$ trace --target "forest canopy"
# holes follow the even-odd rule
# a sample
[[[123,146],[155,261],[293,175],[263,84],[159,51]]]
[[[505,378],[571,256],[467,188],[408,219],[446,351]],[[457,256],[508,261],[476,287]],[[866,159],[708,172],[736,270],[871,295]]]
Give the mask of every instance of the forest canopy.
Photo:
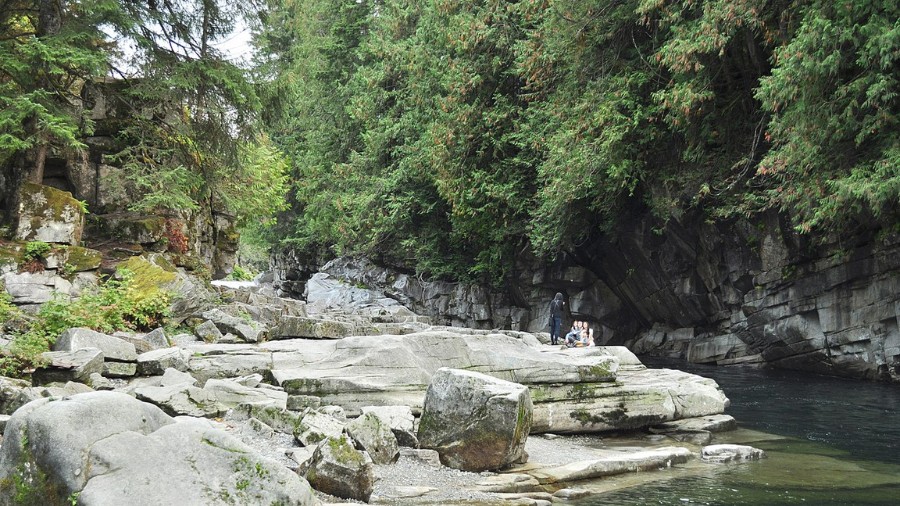
[[[215,193],[246,220],[270,215],[285,196],[291,208],[277,216],[276,241],[323,256],[363,252],[432,276],[500,282],[525,251],[542,256],[573,248],[588,237],[615,232],[623,217],[650,211],[662,225],[690,209],[713,221],[752,217],[772,209],[783,213],[800,233],[822,236],[859,220],[897,227],[900,192],[900,142],[897,129],[900,3],[886,0],[506,0],[260,0],[236,3],[217,0],[0,0],[0,163],[6,171],[23,151],[38,169],[48,148],[79,149],[79,136],[91,130],[91,120],[73,112],[80,82],[135,70],[142,77],[131,90],[137,100],[181,105],[177,122],[150,116],[127,132],[131,142],[119,160],[147,190],[143,207],[186,209]],[[215,45],[237,29],[238,21],[253,28],[253,68],[235,66]]]
[[[291,212],[281,229],[285,241],[304,247],[332,249],[333,253],[369,252],[433,275],[499,280],[523,250],[545,255],[573,247],[590,234],[614,232],[619,218],[636,208],[650,211],[662,222],[691,208],[713,220],[752,216],[772,208],[785,213],[801,233],[825,234],[861,218],[896,226],[900,191],[900,147],[897,118],[900,47],[900,4],[892,1],[648,0],[484,0],[463,2],[444,0],[272,0],[257,38],[261,73],[266,79],[263,110],[271,139],[291,158]]]

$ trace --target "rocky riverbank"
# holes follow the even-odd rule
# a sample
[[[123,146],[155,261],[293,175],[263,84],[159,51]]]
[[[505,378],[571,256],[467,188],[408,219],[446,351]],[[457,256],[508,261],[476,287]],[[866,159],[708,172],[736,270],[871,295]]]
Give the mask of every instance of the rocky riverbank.
[[[676,371],[647,369],[625,348],[561,349],[547,345],[547,334],[434,326],[390,298],[322,276],[306,302],[275,297],[268,289],[222,290],[223,305],[200,309],[188,320],[193,332],[168,336],[160,329],[145,335],[109,335],[73,328],[60,337],[30,381],[0,379],[0,410],[7,415],[0,461],[0,504],[13,504],[22,493],[34,500],[106,505],[118,501],[145,504],[179,498],[195,504],[314,504],[320,501],[353,500],[387,504],[468,502],[538,504],[575,497],[578,481],[604,476],[667,468],[700,458],[713,432],[733,427],[733,420],[721,414],[728,400],[711,380]],[[492,394],[479,401],[474,389],[505,387],[526,392],[525,402],[512,400],[512,418],[491,418],[489,442],[509,436],[491,465],[482,462],[486,449],[477,439],[486,430],[482,414],[504,411]],[[419,422],[438,406],[425,398],[439,370],[450,373],[439,395],[456,390],[462,394],[441,417],[452,417],[468,403],[471,415],[427,427]],[[558,436],[651,430],[660,434],[643,447],[599,448],[592,436]],[[431,431],[448,427],[461,430],[457,449],[469,442],[469,452],[452,457]],[[466,472],[448,467],[469,468],[474,454],[484,472]],[[477,378],[455,383],[454,376]]]

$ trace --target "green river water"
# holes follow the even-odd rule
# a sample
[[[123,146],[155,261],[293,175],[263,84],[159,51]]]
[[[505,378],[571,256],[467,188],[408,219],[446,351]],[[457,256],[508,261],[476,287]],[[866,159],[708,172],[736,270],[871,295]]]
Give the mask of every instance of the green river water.
[[[734,367],[702,367],[671,363],[650,365],[682,369],[715,379],[732,402],[727,411],[739,421],[739,430],[715,435],[714,443],[732,443],[747,444],[765,450],[768,457],[757,462],[726,464],[707,464],[697,460],[665,470],[571,484],[593,491],[594,495],[573,503],[581,506],[614,505],[900,505],[900,385],[876,384],[790,372]],[[646,438],[630,442],[627,438],[598,439],[598,446],[647,445]],[[672,445],[672,441],[660,441],[659,445]]]

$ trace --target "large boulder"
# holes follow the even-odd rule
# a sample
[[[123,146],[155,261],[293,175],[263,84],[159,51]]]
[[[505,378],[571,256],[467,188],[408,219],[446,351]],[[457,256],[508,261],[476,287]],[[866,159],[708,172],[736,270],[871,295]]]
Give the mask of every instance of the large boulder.
[[[353,440],[358,448],[367,452],[375,464],[389,464],[395,462],[399,457],[399,443],[388,425],[383,422],[379,417],[372,413],[366,413],[348,423],[344,430]]]
[[[528,387],[475,372],[442,368],[435,373],[427,390],[418,435],[420,446],[438,451],[442,463],[449,467],[474,472],[501,469],[522,460],[525,456],[525,442],[531,428],[533,409]]]
[[[75,199],[71,193],[47,186],[26,182],[21,187],[19,198],[19,218],[16,234],[18,240],[76,245],[80,243],[84,227],[84,209],[81,202]]]
[[[307,480],[317,490],[341,498],[368,502],[373,490],[375,477],[373,464],[370,458],[366,453],[356,450],[346,435],[342,435],[338,437],[330,437],[319,444],[314,453],[309,466],[305,473]]]
[[[63,332],[56,340],[53,346],[53,351],[73,351],[84,348],[97,348],[102,350],[105,360],[125,362],[136,362],[137,358],[136,350],[134,345],[122,339],[104,334],[85,328],[72,328]]]
[[[18,411],[9,422],[0,455],[0,504],[68,504],[75,496],[82,505],[133,504],[181,504],[204,505],[235,504],[273,504],[312,505],[315,500],[307,483],[283,466],[260,456],[236,439],[202,421],[192,419],[176,422],[157,408],[121,393],[96,392],[76,395],[62,400],[41,399],[28,404]]]
[[[305,446],[315,445],[328,438],[336,438],[341,435],[345,427],[345,423],[330,415],[313,411],[311,411],[303,416],[301,423],[296,426],[294,430],[295,439],[301,444]]]
[[[414,448],[418,448],[419,444],[417,438],[414,426],[415,418],[409,406],[367,406],[361,408],[362,414],[372,413],[388,425],[396,438],[399,445]]]
[[[259,323],[249,319],[239,318],[228,314],[218,309],[213,309],[203,313],[202,317],[213,322],[220,331],[224,333],[232,333],[247,342],[254,343],[265,340],[267,329]]]
[[[113,435],[128,432],[146,436],[173,421],[155,406],[140,402],[125,394],[108,392],[95,392],[75,395],[61,400],[46,398],[32,401],[15,412],[8,423],[0,453],[0,503],[11,504],[15,502],[16,482],[28,485],[20,488],[33,495],[30,499],[35,503],[42,499],[48,503],[62,504],[72,493],[82,490],[87,482],[87,470],[91,464],[86,455],[94,444]]]
[[[45,352],[41,354],[44,364],[37,367],[32,375],[32,380],[35,385],[41,385],[51,383],[64,383],[70,381],[82,383],[88,383],[92,374],[102,373],[104,363],[102,351],[96,348],[82,348],[72,351]]]
[[[175,347],[152,350],[141,354],[137,358],[137,370],[138,374],[148,376],[164,374],[167,369],[173,369],[183,372],[187,370],[190,357],[188,351]]]

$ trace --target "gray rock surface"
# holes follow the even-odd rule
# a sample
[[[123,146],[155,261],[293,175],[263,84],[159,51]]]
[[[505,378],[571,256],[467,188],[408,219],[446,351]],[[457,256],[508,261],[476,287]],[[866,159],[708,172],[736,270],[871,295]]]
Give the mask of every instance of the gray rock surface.
[[[32,380],[35,385],[41,385],[56,382],[64,383],[70,381],[82,383],[88,383],[92,374],[98,374],[103,372],[103,354],[101,350],[96,348],[80,348],[73,351],[63,351],[47,352],[40,354],[47,364],[37,367],[32,375]]]
[[[315,341],[301,340],[264,343],[260,348],[272,352],[273,378],[291,395],[313,395],[322,398],[325,403],[341,405],[353,411],[372,405],[407,405],[418,411],[431,376],[440,367],[472,370],[526,385],[531,389],[534,402],[533,432],[577,433],[640,428],[676,419],[722,413],[728,400],[713,381],[680,371],[647,369],[628,351],[619,347],[596,347],[561,350],[528,343],[529,333],[496,333],[463,329],[436,328],[429,331],[400,336],[355,336],[336,341]]]
[[[84,348],[97,348],[102,351],[105,359],[109,361],[134,362],[138,359],[134,345],[122,339],[84,328],[73,328],[65,331],[57,338],[53,345],[53,351],[72,351]]]
[[[443,464],[452,468],[478,472],[504,468],[523,459],[525,442],[531,428],[532,416],[532,404],[528,388],[522,385],[502,380],[476,372],[442,368],[434,374],[427,390],[418,431],[418,441],[423,448],[435,449],[439,454]]]
[[[185,504],[208,505],[231,504],[270,504],[313,505],[316,501],[307,483],[283,466],[263,458],[234,438],[204,422],[189,420],[176,422],[157,408],[121,393],[97,392],[77,395],[61,400],[42,399],[32,402],[17,412],[9,422],[6,441],[0,450],[0,483],[13,484],[8,478],[14,473],[34,487],[28,489],[30,502],[64,504],[77,495],[79,504],[92,505],[119,504]],[[0,503],[11,504],[15,486],[0,486]]]
[[[265,339],[267,329],[262,325],[252,320],[241,318],[227,314],[219,309],[213,309],[202,313],[203,318],[212,321],[222,333],[231,333],[237,336],[245,342],[256,343]]]
[[[160,328],[157,328],[141,337],[141,339],[149,344],[152,349],[161,349],[169,347],[169,341],[165,334],[164,329]]]
[[[185,415],[196,417],[212,417],[219,416],[225,413],[227,407],[220,403],[212,392],[184,383],[168,386],[146,386],[135,389],[134,393],[137,399],[156,405],[171,416]]]
[[[213,321],[207,320],[193,328],[195,335],[203,341],[207,343],[214,343],[219,341],[222,337],[222,333]]]
[[[578,480],[599,478],[624,473],[664,469],[676,464],[684,463],[695,457],[690,450],[680,447],[666,447],[662,448],[626,452],[608,452],[602,457],[570,463],[562,465],[530,470],[529,474],[533,476],[542,484],[570,482]]]
[[[285,409],[288,395],[286,392],[262,388],[253,388],[242,385],[236,381],[213,379],[209,379],[203,388],[222,405],[231,408],[243,403],[271,406],[281,410]]]
[[[366,406],[361,408],[362,414],[371,413],[380,418],[384,423],[388,425],[396,438],[399,445],[414,448],[419,446],[415,428],[415,418],[409,406]]]
[[[373,301],[384,294],[440,324],[481,328],[508,328],[534,332],[547,330],[547,303],[557,291],[565,293],[569,302],[566,320],[589,320],[595,329],[597,343],[626,345],[637,352],[715,364],[768,363],[777,367],[881,381],[900,381],[900,303],[900,233],[863,226],[833,236],[816,238],[822,242],[814,250],[775,213],[760,216],[753,222],[741,220],[710,224],[689,213],[669,221],[661,236],[650,215],[630,222],[613,243],[599,238],[576,263],[569,257],[550,266],[530,258],[520,258],[520,274],[507,292],[498,292],[476,285],[424,280],[356,258],[340,258],[323,266],[331,286],[310,278],[307,290],[325,300],[340,300],[335,283],[367,286]],[[309,262],[286,252],[275,257],[275,286],[290,292],[290,285],[304,283]],[[296,274],[289,279],[280,277],[282,272]]]
[[[352,443],[345,434],[338,437],[330,437],[317,446],[306,474],[307,481],[317,490],[341,498],[368,502],[372,492],[375,478],[373,464],[368,455],[353,448]]]
[[[368,453],[374,464],[391,464],[399,458],[399,446],[396,438],[388,425],[372,412],[362,414],[362,415],[346,424],[344,431],[354,442],[357,448]]]
[[[302,419],[301,424],[296,427],[294,434],[298,442],[304,446],[316,445],[328,438],[339,438],[343,432],[346,423],[329,415],[314,411],[310,411],[305,414]]]
[[[20,203],[16,239],[24,241],[39,241],[75,245],[79,245],[84,229],[84,210],[79,202],[73,197],[71,193],[47,186],[26,182],[21,187],[19,199]]]
[[[740,461],[758,460],[767,456],[764,451],[750,446],[730,444],[718,444],[703,447],[701,453],[702,460],[706,462],[719,463],[724,463]]]
[[[140,354],[137,358],[137,368],[138,374],[147,376],[160,375],[164,374],[167,369],[173,369],[183,372],[187,370],[190,356],[188,351],[179,348],[164,348],[155,350]]]

